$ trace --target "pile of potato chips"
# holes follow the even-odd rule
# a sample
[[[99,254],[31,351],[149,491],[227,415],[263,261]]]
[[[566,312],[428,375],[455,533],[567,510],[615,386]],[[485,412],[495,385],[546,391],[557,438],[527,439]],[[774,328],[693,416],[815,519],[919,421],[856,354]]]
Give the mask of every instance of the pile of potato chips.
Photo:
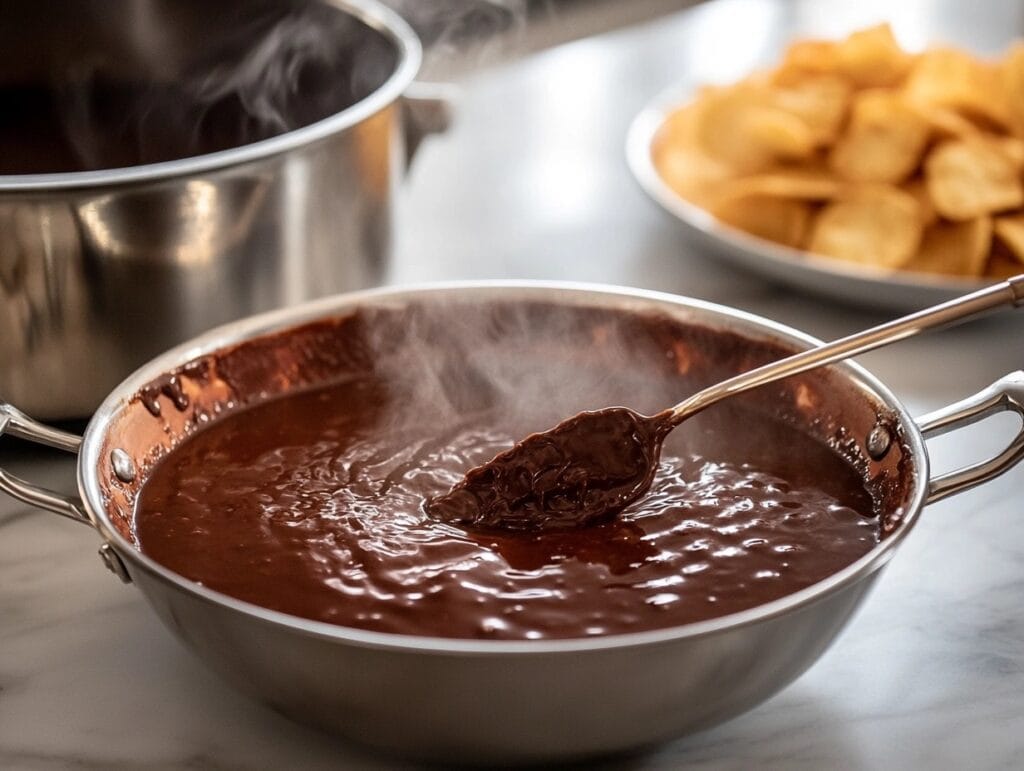
[[[661,177],[676,193],[734,227],[787,246],[877,268],[966,276],[1009,276],[1024,271],[1024,41],[996,61],[986,61],[954,48],[935,48],[913,55],[900,48],[887,24],[858,31],[841,41],[805,40],[790,45],[779,67],[728,86],[703,88],[694,101],[670,113],[654,141],[653,158]]]

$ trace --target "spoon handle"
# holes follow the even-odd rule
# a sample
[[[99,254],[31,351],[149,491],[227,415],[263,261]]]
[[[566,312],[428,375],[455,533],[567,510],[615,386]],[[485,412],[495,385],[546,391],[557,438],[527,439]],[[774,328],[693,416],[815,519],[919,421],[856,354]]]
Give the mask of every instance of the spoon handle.
[[[1024,275],[1019,275],[992,286],[934,306],[872,328],[796,354],[743,373],[701,390],[667,411],[671,424],[676,425],[696,413],[727,397],[821,366],[827,365],[904,339],[926,330],[952,325],[982,313],[1006,305],[1024,307]]]

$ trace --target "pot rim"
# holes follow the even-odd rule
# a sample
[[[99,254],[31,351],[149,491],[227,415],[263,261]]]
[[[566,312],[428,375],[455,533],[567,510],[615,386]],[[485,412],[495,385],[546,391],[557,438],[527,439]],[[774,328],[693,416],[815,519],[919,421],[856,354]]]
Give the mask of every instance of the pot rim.
[[[421,653],[486,656],[563,654],[660,644],[710,635],[765,621],[808,606],[871,575],[885,565],[916,522],[926,501],[930,466],[922,434],[906,408],[884,384],[860,365],[847,361],[831,366],[845,375],[866,396],[873,397],[897,414],[914,464],[913,490],[900,524],[866,555],[817,583],[773,601],[743,611],[680,626],[599,637],[546,640],[476,640],[369,631],[301,618],[242,601],[192,582],[154,561],[120,533],[105,512],[97,471],[108,424],[132,395],[158,376],[190,360],[243,341],[344,312],[364,304],[406,300],[423,294],[466,294],[477,299],[486,294],[553,300],[562,295],[598,301],[631,300],[640,308],[707,314],[738,331],[766,332],[781,343],[807,347],[822,343],[819,339],[772,320],[715,303],[656,291],[589,283],[547,281],[491,280],[441,282],[379,288],[342,294],[253,316],[221,326],[170,350],[139,368],[108,395],[88,424],[83,437],[77,471],[79,492],[90,518],[106,541],[112,544],[121,558],[160,582],[222,609],[242,614],[266,624],[324,640],[377,649]]]
[[[84,188],[103,188],[126,184],[153,182],[185,176],[194,176],[261,160],[286,153],[297,148],[312,144],[360,123],[396,101],[415,78],[422,62],[422,46],[416,34],[400,15],[376,0],[320,0],[325,4],[352,16],[386,37],[395,47],[398,58],[395,68],[384,82],[366,97],[340,111],[297,129],[262,140],[214,152],[162,162],[100,170],[30,174],[0,174],[0,193],[46,192]]]

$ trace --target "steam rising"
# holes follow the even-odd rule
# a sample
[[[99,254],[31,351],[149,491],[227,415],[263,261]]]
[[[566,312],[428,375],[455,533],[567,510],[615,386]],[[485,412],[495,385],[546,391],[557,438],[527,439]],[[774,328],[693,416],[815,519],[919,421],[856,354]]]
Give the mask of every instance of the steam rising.
[[[42,41],[40,50],[28,58],[22,73],[2,86],[8,113],[0,124],[0,173],[49,173],[133,166],[205,154],[263,140],[322,120],[369,96],[386,81],[398,63],[397,47],[388,36],[325,0],[283,4],[275,0],[251,0],[210,3],[197,0],[166,2],[96,2],[70,6],[58,19],[45,18],[46,11],[25,5],[21,12],[37,23],[67,27]],[[397,11],[405,15],[426,43],[428,61],[458,60],[464,70],[492,57],[493,51],[521,48],[529,8],[536,6],[526,0],[390,0]],[[58,44],[70,34],[74,45]]]
[[[523,0],[434,0],[427,2],[420,0],[388,0],[388,4],[400,13],[416,30],[426,48],[426,70],[432,74],[438,72],[442,74],[448,70],[461,70],[495,60],[507,53],[521,48],[527,27],[528,9],[538,4]],[[550,11],[549,2],[540,3],[542,12]]]
[[[398,51],[392,42],[353,17],[322,4],[307,3],[288,10],[258,5],[260,12],[240,21],[228,14],[211,20],[209,29],[193,43],[187,22],[179,29],[160,17],[138,26],[150,31],[147,40],[121,40],[126,52],[95,51],[68,64],[54,89],[58,120],[79,167],[89,169],[157,162],[212,152],[258,141],[308,125],[338,112],[368,96],[395,70]],[[161,6],[143,6],[159,16]]]
[[[389,353],[376,358],[377,373],[390,385],[397,408],[389,414],[394,427],[428,421],[451,425],[485,411],[500,415],[504,427],[510,430],[510,441],[530,432],[544,430],[574,413],[620,404],[652,413],[684,397],[679,385],[665,379],[665,351],[645,333],[635,317],[589,309],[512,303],[496,306],[412,306],[400,321],[401,330],[396,333],[395,322],[368,324],[368,348]]]
[[[431,303],[411,304],[406,311],[388,310],[366,320],[366,344],[378,375],[392,393],[384,432],[425,423],[444,427],[491,422],[508,447],[532,432],[544,431],[579,412],[623,406],[651,416],[713,383],[781,356],[783,351],[722,332],[681,323],[661,315],[572,304],[470,301],[453,305],[431,299]],[[665,454],[685,457],[697,454],[745,463],[748,444],[757,444],[759,457],[768,469],[785,466],[792,448],[776,444],[777,420],[812,427],[811,433],[829,430],[816,413],[800,415],[794,399],[786,383],[734,397],[694,417],[666,439]],[[743,425],[744,435],[737,438],[736,425]],[[822,385],[813,374],[805,382]]]
[[[308,77],[311,70],[327,74],[339,64],[339,43],[334,38],[334,30],[326,29],[305,13],[295,12],[282,19],[262,35],[253,36],[255,41],[237,62],[222,62],[185,85],[185,91],[194,95],[195,102],[204,111],[225,100],[236,98],[245,115],[264,131],[280,133],[298,128],[291,104],[300,94],[300,79]],[[360,91],[358,86],[349,86],[348,91]]]

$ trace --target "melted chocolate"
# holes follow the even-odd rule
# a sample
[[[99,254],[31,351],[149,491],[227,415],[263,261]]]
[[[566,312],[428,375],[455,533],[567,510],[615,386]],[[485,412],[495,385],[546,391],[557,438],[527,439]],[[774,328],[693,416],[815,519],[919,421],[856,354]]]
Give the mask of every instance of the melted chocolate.
[[[818,387],[825,380],[801,379],[708,409],[668,436],[649,492],[615,517],[585,526],[533,531],[490,530],[441,521],[425,512],[426,503],[446,492],[472,469],[527,436],[593,403],[631,403],[650,413],[693,390],[782,353],[653,315],[499,305],[487,312],[463,308],[367,313],[265,339],[216,358],[216,376],[267,395],[199,427],[151,468],[134,502],[133,533],[142,551],[182,576],[230,596],[297,616],[370,630],[449,637],[520,639],[585,637],[670,627],[750,608],[818,582],[867,553],[881,536],[873,490],[897,488],[888,476],[866,484],[867,462],[853,462],[790,423],[798,420],[819,430],[830,423],[806,410],[831,405],[838,390]],[[647,456],[636,455],[599,490],[567,470],[570,520],[578,491],[615,503]],[[616,413],[607,436],[613,443],[652,428]],[[476,345],[456,346],[451,338],[455,320],[478,335]],[[876,417],[860,406],[856,421],[868,430]],[[570,448],[575,464],[589,456],[582,446]],[[543,487],[522,482],[527,497]],[[838,443],[849,441],[845,428],[834,433]]]
[[[189,398],[183,389],[182,378],[185,377],[200,381],[205,381],[209,379],[210,360],[204,358],[191,362],[183,367],[162,377],[148,385],[139,392],[138,399],[154,417],[160,417],[161,411],[160,395],[165,396],[177,410],[184,411],[189,405]]]
[[[613,516],[648,491],[653,480],[663,440],[673,426],[665,414],[649,417],[621,407],[581,413],[564,421],[548,431],[531,435],[486,463],[471,470],[452,490],[427,502],[426,512],[444,522],[477,527],[541,531],[588,525]]]

